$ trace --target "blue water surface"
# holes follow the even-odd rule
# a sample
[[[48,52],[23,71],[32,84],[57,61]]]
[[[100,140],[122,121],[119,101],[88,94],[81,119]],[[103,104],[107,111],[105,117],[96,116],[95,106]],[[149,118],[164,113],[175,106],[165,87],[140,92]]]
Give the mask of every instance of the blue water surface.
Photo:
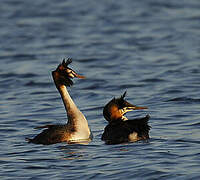
[[[32,1],[14,0],[1,0],[0,13],[0,127],[0,180],[17,179],[139,179],[146,180],[153,179],[200,179],[200,171],[200,58],[200,0],[195,0],[146,0],[134,1],[130,0],[120,1],[107,0],[97,1],[84,0],[80,1],[64,0],[36,0]],[[77,105],[87,118],[94,136],[93,141],[86,145],[61,143],[47,146],[42,145],[28,144],[25,140],[25,136],[30,138],[41,132],[33,128],[40,125],[63,123],[67,121],[66,114],[59,94],[56,89],[51,76],[51,71],[55,69],[62,59],[68,57],[73,58],[72,68],[81,74],[87,76],[86,80],[74,80],[74,86],[69,89],[71,95]],[[133,104],[148,106],[149,110],[127,113],[128,118],[142,117],[150,113],[150,124],[152,128],[150,132],[151,139],[147,142],[128,143],[116,145],[105,145],[100,138],[107,123],[103,117],[102,110],[105,104],[114,97],[120,96],[127,89],[127,100]]]

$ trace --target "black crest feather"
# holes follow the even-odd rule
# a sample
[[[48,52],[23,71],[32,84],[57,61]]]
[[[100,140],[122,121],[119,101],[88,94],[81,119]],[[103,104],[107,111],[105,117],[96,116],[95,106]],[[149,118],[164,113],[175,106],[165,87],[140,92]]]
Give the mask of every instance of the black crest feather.
[[[121,99],[124,99],[127,93],[127,91],[125,91],[123,95],[122,94]]]
[[[72,59],[70,58],[66,59],[68,60],[64,59],[63,59],[62,63],[63,67],[67,68],[70,63],[72,63]]]
[[[61,84],[63,84],[67,86],[72,86],[73,84],[73,82],[70,78],[65,70],[66,69],[71,69],[67,66],[71,63],[72,63],[72,59],[70,58],[66,59],[68,60],[64,59],[63,59],[62,63],[60,63],[55,71],[53,71],[53,73],[56,71],[60,73],[58,74],[62,75],[60,76],[58,82]]]

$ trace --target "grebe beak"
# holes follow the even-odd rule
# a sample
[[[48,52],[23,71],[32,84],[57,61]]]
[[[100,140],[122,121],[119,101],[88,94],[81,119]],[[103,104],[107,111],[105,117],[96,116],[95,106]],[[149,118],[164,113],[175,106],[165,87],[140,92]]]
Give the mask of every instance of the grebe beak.
[[[130,111],[137,110],[148,109],[148,108],[144,106],[145,107],[140,106],[136,106],[131,104],[126,101],[125,105],[126,106],[122,108],[122,111],[125,115],[125,113]]]
[[[142,107],[136,106],[132,105],[134,106],[124,107],[122,110],[122,111],[124,114],[131,111],[136,110],[149,109],[146,107]]]
[[[76,73],[75,72],[74,76],[80,79],[85,79],[85,76],[79,75]]]
[[[143,107],[137,106],[133,106],[131,107],[126,107],[126,108],[131,110],[135,110],[148,109],[148,107]]]
[[[85,76],[80,75],[75,72],[76,71],[71,70],[71,73],[68,75],[72,78],[74,78],[75,77],[81,79],[85,79]]]

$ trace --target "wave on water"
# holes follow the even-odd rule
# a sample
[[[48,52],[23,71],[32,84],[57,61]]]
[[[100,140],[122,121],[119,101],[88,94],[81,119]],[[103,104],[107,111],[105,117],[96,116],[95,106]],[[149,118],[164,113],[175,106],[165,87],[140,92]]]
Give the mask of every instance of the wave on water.
[[[13,77],[18,78],[32,78],[38,76],[37,74],[32,73],[28,73],[20,74],[14,73],[10,72],[12,73],[6,73],[0,74],[0,77],[5,78]]]
[[[175,97],[177,98],[173,98],[166,101],[168,102],[172,102],[170,101],[178,102],[191,103],[200,103],[200,99],[196,99],[187,97]]]
[[[43,87],[47,87],[51,85],[53,84],[49,82],[50,83],[46,82],[47,83],[44,82],[40,82],[30,81],[26,83],[25,86],[30,86]]]

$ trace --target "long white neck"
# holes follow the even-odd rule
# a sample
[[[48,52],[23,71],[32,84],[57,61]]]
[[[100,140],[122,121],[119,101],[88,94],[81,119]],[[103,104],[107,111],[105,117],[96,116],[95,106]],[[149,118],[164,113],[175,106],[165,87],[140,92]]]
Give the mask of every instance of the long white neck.
[[[77,130],[81,130],[82,131],[87,130],[85,131],[90,131],[88,125],[88,123],[85,117],[81,111],[79,110],[70,96],[67,89],[65,85],[62,85],[58,87],[58,89],[60,93],[66,110],[67,114],[68,120],[67,124],[74,126]]]

